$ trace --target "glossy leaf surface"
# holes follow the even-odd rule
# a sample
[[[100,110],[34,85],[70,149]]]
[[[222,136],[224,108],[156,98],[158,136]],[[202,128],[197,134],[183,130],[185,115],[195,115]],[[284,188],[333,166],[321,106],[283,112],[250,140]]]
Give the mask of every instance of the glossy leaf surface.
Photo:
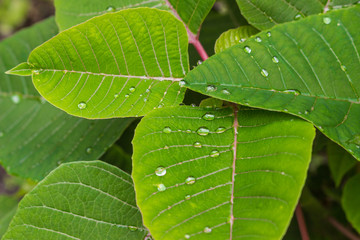
[[[166,108],[152,112],[143,118],[136,131],[134,140],[133,173],[138,205],[143,214],[144,222],[155,239],[251,239],[255,238],[280,239],[286,230],[301,192],[310,159],[312,142],[315,132],[311,124],[289,115],[258,110],[229,108],[213,109],[190,107],[178,107],[176,108]]]
[[[47,103],[38,93],[29,78],[7,75],[3,72],[19,63],[26,60],[32,49],[56,34],[57,30],[54,19],[52,18],[23,30],[11,37],[2,41],[0,45],[0,107],[1,111],[0,118],[0,161],[9,173],[36,180],[40,180],[61,163],[65,161],[90,160],[99,158],[121,135],[124,130],[132,120],[128,119],[107,120],[101,121],[92,121],[73,117]]]
[[[178,83],[184,76],[188,70],[188,44],[186,31],[182,23],[171,14],[165,11],[146,8],[139,8],[120,11],[121,12],[96,17],[84,23],[62,32],[36,49],[30,54],[28,62],[32,67],[33,83],[42,96],[51,103],[72,115],[93,119],[98,118],[106,118],[140,116],[157,107],[176,105],[182,101],[185,89],[181,88]]]
[[[299,21],[276,26],[270,31],[261,33],[210,58],[188,74],[185,80],[189,88],[213,97],[255,107],[284,112],[293,114],[312,122],[327,136],[342,146],[359,160],[360,156],[360,127],[359,123],[360,115],[360,34],[358,30],[360,26],[360,6],[330,12],[324,15],[311,16]]]
[[[133,183],[130,175],[111,165],[98,161],[80,162],[63,164],[52,172],[21,200],[18,210],[3,239],[36,239],[40,240],[59,239],[127,239],[142,239],[148,232],[142,225],[141,215],[136,205]]]

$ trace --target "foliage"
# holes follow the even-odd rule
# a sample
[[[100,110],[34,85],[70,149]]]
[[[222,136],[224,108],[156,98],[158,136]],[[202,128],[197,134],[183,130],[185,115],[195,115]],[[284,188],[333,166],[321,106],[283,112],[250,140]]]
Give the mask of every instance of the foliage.
[[[300,200],[309,226],[311,239],[338,239],[343,235],[354,235],[353,230],[360,231],[359,210],[359,190],[360,130],[358,122],[360,115],[360,32],[360,6],[356,1],[328,0],[295,1],[191,0],[105,0],[75,1],[55,0],[56,15],[0,42],[0,161],[8,173],[37,181],[34,190],[20,190],[28,192],[17,206],[19,195],[0,197],[0,233],[3,239],[253,239],[300,239],[293,213],[296,207],[299,225],[303,224],[299,214]]]

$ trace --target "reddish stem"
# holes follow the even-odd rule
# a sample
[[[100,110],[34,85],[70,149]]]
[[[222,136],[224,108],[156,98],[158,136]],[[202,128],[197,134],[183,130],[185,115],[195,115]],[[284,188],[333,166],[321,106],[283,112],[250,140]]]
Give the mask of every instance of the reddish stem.
[[[329,223],[345,236],[349,239],[352,240],[360,240],[360,237],[357,236],[348,229],[342,225],[335,219],[331,217],[328,218]]]
[[[304,216],[299,202],[298,204],[295,211],[296,216],[299,227],[300,232],[302,237],[302,240],[308,240],[310,239],[308,233],[306,225],[304,218]]]

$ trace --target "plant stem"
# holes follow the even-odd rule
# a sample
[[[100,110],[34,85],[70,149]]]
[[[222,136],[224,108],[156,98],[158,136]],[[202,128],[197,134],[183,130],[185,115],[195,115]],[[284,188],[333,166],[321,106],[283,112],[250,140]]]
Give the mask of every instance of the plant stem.
[[[302,240],[308,240],[310,239],[308,233],[306,225],[300,203],[298,203],[298,204],[295,211],[296,216],[299,227],[300,232],[302,237]]]
[[[331,217],[328,218],[329,223],[345,236],[349,239],[352,240],[360,240],[360,237],[357,236],[348,229],[341,224],[335,219]]]
[[[197,51],[204,62],[208,57],[208,55],[203,47],[201,43],[198,39],[193,39],[193,40],[189,42],[194,46]]]

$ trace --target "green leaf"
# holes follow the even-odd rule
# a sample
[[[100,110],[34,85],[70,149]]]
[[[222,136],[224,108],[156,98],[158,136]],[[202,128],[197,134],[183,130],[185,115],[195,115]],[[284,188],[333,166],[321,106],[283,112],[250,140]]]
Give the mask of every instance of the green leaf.
[[[100,16],[62,32],[36,49],[30,54],[28,62],[33,68],[32,76],[34,85],[44,98],[61,109],[72,115],[93,119],[135,116],[140,116],[157,107],[177,105],[182,101],[185,89],[180,87],[178,83],[184,76],[188,70],[188,42],[184,25],[168,12],[149,8],[137,8]]]
[[[303,186],[311,154],[311,147],[315,132],[311,124],[289,115],[253,109],[222,108],[217,110],[184,106],[156,110],[144,117],[137,128],[134,140],[133,173],[138,205],[143,215],[144,222],[155,239],[228,239],[247,238],[280,239],[286,231]]]
[[[351,168],[355,166],[357,162],[353,157],[353,156],[340,147],[336,144],[330,141],[329,140],[327,146],[328,162],[332,177],[337,187],[339,186],[343,177]]]
[[[242,26],[235,29],[231,29],[221,34],[221,35],[217,40],[215,44],[215,53],[217,53],[221,52],[226,49],[239,43],[239,42],[243,42],[250,37],[255,34],[259,32],[258,30],[253,27],[249,25],[245,26]]]
[[[142,226],[142,218],[135,202],[135,195],[131,177],[114,166],[98,161],[80,162],[63,164],[52,172],[21,200],[19,208],[6,233],[2,240],[11,239],[36,239],[40,240],[59,239],[105,239],[109,240],[116,239],[142,239],[147,234],[147,230]]]
[[[101,0],[103,1],[95,0],[80,0],[76,1],[60,0],[55,0],[56,17],[56,21],[61,31],[83,22],[93,17],[105,14],[105,13],[118,11],[129,8],[147,7],[168,10],[164,0]]]
[[[14,198],[15,197],[5,195],[0,195],[0,239],[6,231],[12,218],[14,215],[17,208],[18,201]]]
[[[20,76],[31,76],[32,72],[31,67],[28,63],[22,63],[12,69],[6,72],[6,74],[10,74]]]
[[[185,79],[189,88],[213,97],[250,106],[289,113],[296,115],[313,123],[327,136],[342,146],[359,160],[360,156],[360,127],[359,123],[360,113],[360,86],[359,82],[360,70],[360,33],[359,29],[360,15],[360,5],[342,10],[333,11],[323,15],[311,16],[299,21],[280,25],[275,27],[269,32],[262,32],[242,43],[232,47],[210,58],[188,74]]]
[[[132,162],[131,157],[132,156],[127,153],[119,146],[115,144],[99,159],[105,162],[118,167],[124,171],[130,174],[131,174],[132,166]],[[129,142],[131,141],[130,139]]]
[[[357,231],[359,234],[360,232],[360,204],[359,206],[360,198],[360,174],[357,175],[348,180],[344,188],[342,199],[342,205],[345,212],[347,218],[352,225]]]
[[[23,30],[11,37],[6,39],[0,43],[0,52],[5,54],[0,56],[0,107],[1,111],[0,120],[0,161],[9,173],[36,180],[40,180],[61,163],[66,161],[90,160],[99,158],[119,137],[133,119],[123,119],[98,121],[93,121],[72,117],[60,110],[52,106],[39,96],[30,79],[19,76],[12,76],[2,73],[7,69],[21,62],[25,61],[31,50],[54,35],[57,31],[54,19],[51,18],[30,28]]]

